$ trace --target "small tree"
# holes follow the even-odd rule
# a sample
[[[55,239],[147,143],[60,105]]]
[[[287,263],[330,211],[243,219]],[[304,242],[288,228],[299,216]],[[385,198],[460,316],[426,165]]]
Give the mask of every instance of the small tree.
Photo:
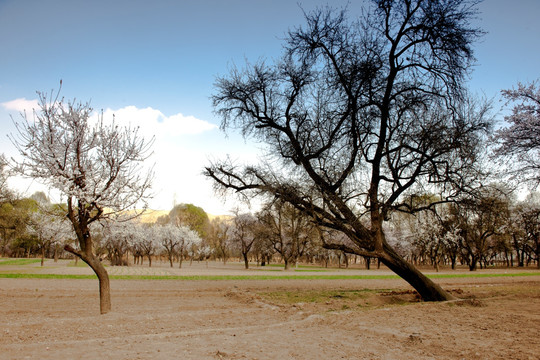
[[[65,249],[80,258],[91,267],[99,279],[100,299],[100,311],[103,315],[111,310],[109,277],[106,270],[94,251],[94,245],[90,228],[91,224],[101,219],[134,207],[146,199],[152,176],[151,171],[145,172],[142,168],[143,161],[148,157],[152,141],[147,141],[139,135],[138,130],[118,125],[113,121],[109,124],[105,123],[102,116],[92,117],[92,109],[89,104],[65,101],[57,96],[48,98],[47,94],[38,92],[40,108],[29,118],[26,113],[22,115],[23,121],[16,124],[18,134],[10,138],[24,159],[15,167],[19,173],[42,182],[60,191],[67,201],[66,214],[75,232],[79,249],[66,245]]]
[[[538,201],[538,197],[534,193],[524,201],[518,204],[514,211],[515,226],[518,233],[513,233],[513,243],[518,259],[518,266],[525,266],[525,257],[527,253],[531,258],[535,258],[537,263],[537,267],[540,268],[540,204]]]
[[[61,242],[70,236],[72,232],[68,231],[69,227],[65,218],[57,216],[49,212],[41,211],[37,211],[31,214],[28,222],[30,234],[35,235],[41,254],[41,266],[44,265],[45,252],[52,246],[56,247],[57,243]]]
[[[158,253],[161,248],[159,238],[159,233],[158,226],[150,226],[139,224],[137,226],[137,230],[134,235],[134,241],[137,247],[143,256],[147,256],[149,263],[149,267],[153,266],[152,265],[152,257]]]
[[[185,249],[191,250],[190,249],[193,245],[193,251],[195,251],[196,246],[200,244],[201,240],[197,233],[186,226],[169,223],[157,228],[157,232],[161,245],[165,252],[171,267],[173,267],[173,262],[176,255],[179,259],[179,267],[181,268]]]
[[[486,265],[488,254],[495,236],[501,234],[505,226],[505,221],[509,216],[509,199],[504,190],[493,186],[485,187],[476,197],[465,199],[459,203],[454,205],[451,211],[455,221],[459,229],[459,238],[461,255],[469,267],[469,271],[475,271],[479,263]]]
[[[182,239],[179,235],[179,228],[173,224],[169,223],[159,227],[157,231],[158,237],[160,241],[160,244],[165,253],[168,260],[172,269],[173,263],[175,257],[178,253],[178,249],[181,245]]]
[[[288,203],[280,201],[269,203],[266,207],[259,215],[259,220],[267,229],[268,240],[272,243],[274,250],[281,255],[286,270],[288,270],[291,263],[297,264],[298,259],[302,256],[309,242],[313,239],[315,232],[314,224],[310,220],[305,214]]]
[[[231,232],[231,241],[237,246],[241,253],[244,260],[245,269],[249,269],[249,254],[256,240],[255,227],[257,223],[257,219],[252,214],[244,213],[242,214],[235,210],[235,215],[232,221]]]
[[[111,266],[128,266],[128,260],[125,256],[130,246],[131,239],[133,238],[133,234],[135,230],[133,224],[129,224],[124,222],[108,221],[103,223],[103,235],[102,246],[106,249]]]
[[[230,255],[231,249],[230,229],[231,227],[230,221],[227,219],[223,219],[216,217],[211,222],[209,239],[212,247],[216,256],[221,258],[224,265],[225,265]]]

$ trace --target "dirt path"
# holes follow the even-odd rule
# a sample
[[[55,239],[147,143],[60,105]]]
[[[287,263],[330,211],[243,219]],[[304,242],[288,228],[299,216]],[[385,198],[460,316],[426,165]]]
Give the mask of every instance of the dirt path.
[[[0,279],[0,359],[312,359],[537,359],[540,349],[540,276],[492,278],[456,278],[439,281],[445,288],[457,290],[460,296],[478,298],[464,303],[428,303],[414,302],[414,296],[398,290],[409,288],[402,280],[250,280],[239,281],[112,280],[113,311],[108,315],[98,316],[97,282],[93,280]],[[362,298],[346,299],[336,296],[323,301],[294,303],[272,300],[267,295],[271,293],[291,294],[342,289],[398,289],[391,293],[382,290],[366,291]]]

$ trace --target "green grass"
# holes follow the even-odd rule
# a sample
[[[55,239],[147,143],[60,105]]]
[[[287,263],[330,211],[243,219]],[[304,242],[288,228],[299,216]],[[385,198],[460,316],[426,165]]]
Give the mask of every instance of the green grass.
[[[302,265],[300,264],[297,266],[293,264],[290,264],[289,267],[290,270],[301,271],[330,271],[330,269],[314,265]],[[266,268],[277,268],[282,269],[284,268],[284,264],[268,264],[263,267],[260,268],[263,270],[267,269],[265,270],[270,271]]]
[[[262,292],[258,294],[270,301],[285,304],[310,303],[321,303],[333,299],[348,301],[354,301],[365,298],[369,293],[381,292],[381,290],[367,289],[363,289],[359,290],[318,290],[296,291],[284,291]]]
[[[111,275],[110,278],[116,280],[182,280],[187,281],[208,280],[212,281],[231,280],[278,280],[282,279],[289,280],[348,280],[391,279],[398,279],[398,275],[302,275],[289,274],[285,275],[196,275],[192,276],[186,275],[175,276],[171,275],[166,276],[152,275]],[[0,278],[25,278],[48,279],[95,279],[96,275],[46,274],[20,273],[8,272],[0,273]],[[477,273],[465,274],[439,274],[427,275],[431,278],[447,278],[502,277],[536,276],[540,275],[540,272],[524,272],[520,273],[488,274]]]
[[[442,278],[474,278],[497,277],[512,277],[531,276],[535,276],[540,275],[540,272],[526,272],[512,273],[514,272],[506,273],[494,273],[496,274],[471,272],[472,273],[452,274],[434,274],[426,275],[430,278],[435,278],[433,279]]]
[[[21,259],[14,259],[0,260],[0,266],[3,265],[15,265],[15,266],[32,264],[41,262],[41,259],[31,259],[23,258]]]
[[[71,261],[66,265],[69,267],[89,267],[84,261],[80,261],[74,262],[76,261]]]
[[[96,275],[79,275],[57,274],[46,274],[24,273],[0,273],[0,278],[5,278],[28,279],[97,279]]]

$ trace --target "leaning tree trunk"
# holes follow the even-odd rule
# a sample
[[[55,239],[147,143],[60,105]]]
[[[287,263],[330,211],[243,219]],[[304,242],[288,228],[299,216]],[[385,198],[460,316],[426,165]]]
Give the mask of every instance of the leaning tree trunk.
[[[98,278],[99,283],[100,305],[100,313],[105,314],[111,311],[110,287],[110,283],[108,274],[105,268],[99,259],[92,253],[80,252],[74,249],[69,245],[65,245],[64,249],[69,252],[75,255],[77,260],[79,258],[89,265],[94,272]]]
[[[395,251],[391,246],[386,243],[384,245],[384,255],[380,259],[380,261],[399,276],[409,283],[420,295],[424,301],[444,301],[453,300],[456,298],[444,290],[437,284],[423,274],[415,267],[409,263],[398,254]]]
[[[92,269],[96,274],[98,278],[99,282],[100,304],[100,313],[103,314],[110,312],[111,308],[110,290],[110,286],[109,277],[107,272],[105,268],[101,262],[98,258],[92,255],[90,259],[82,258]]]

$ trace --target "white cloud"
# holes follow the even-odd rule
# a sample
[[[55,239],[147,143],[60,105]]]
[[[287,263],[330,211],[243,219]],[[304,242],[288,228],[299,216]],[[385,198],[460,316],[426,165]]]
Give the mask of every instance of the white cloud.
[[[140,109],[134,106],[128,106],[117,110],[108,109],[103,112],[104,121],[110,121],[114,118],[116,123],[124,126],[139,127],[139,131],[147,140],[154,135],[153,154],[148,160],[148,165],[154,164],[155,177],[153,183],[154,198],[150,202],[150,208],[165,210],[172,208],[175,199],[180,203],[192,203],[202,207],[208,212],[220,214],[224,213],[233,206],[224,204],[213,193],[211,182],[201,174],[203,166],[208,163],[208,155],[224,151],[215,141],[217,125],[211,123],[192,116],[186,116],[180,113],[169,116],[164,115],[161,111],[150,107]]]
[[[178,113],[168,117],[159,110],[150,107],[144,108],[138,108],[134,106],[128,106],[118,109],[106,109],[103,113],[103,120],[108,123],[114,118],[116,123],[121,126],[139,127],[139,134],[148,140],[154,135],[153,154],[148,160],[147,166],[154,164],[155,175],[153,185],[153,192],[155,196],[150,202],[150,207],[154,209],[171,209],[175,198],[178,203],[192,203],[213,214],[224,214],[236,204],[234,200],[224,203],[222,198],[216,197],[212,189],[212,182],[201,174],[204,166],[209,162],[208,158],[221,158],[225,153],[232,154],[233,158],[253,157],[255,152],[242,141],[237,141],[233,138],[226,138],[216,130],[218,126],[207,121]],[[23,98],[0,104],[5,108],[11,111],[30,111],[34,108],[39,109],[37,100],[28,100]],[[43,190],[34,182],[27,183],[20,182],[12,186],[23,192],[30,194],[38,190]],[[97,112],[92,116],[97,119]]]
[[[107,109],[103,114],[105,121],[112,119],[113,114],[117,123],[140,127],[141,131],[146,134],[151,134],[157,137],[166,137],[184,135],[193,135],[216,129],[217,126],[206,121],[198,119],[193,116],[186,116],[180,113],[175,114],[171,116],[166,116],[160,111],[149,107],[141,109],[134,106],[128,106],[117,110]]]
[[[33,109],[37,109],[39,108],[38,99],[28,100],[25,98],[19,98],[14,100],[2,103],[1,104],[6,110],[11,111],[23,112],[32,113]]]
[[[171,130],[171,134],[198,134],[207,131],[212,130],[218,127],[214,124],[209,123],[203,120],[198,119],[192,116],[185,116],[179,113],[168,118],[165,118],[165,122],[167,129]]]

